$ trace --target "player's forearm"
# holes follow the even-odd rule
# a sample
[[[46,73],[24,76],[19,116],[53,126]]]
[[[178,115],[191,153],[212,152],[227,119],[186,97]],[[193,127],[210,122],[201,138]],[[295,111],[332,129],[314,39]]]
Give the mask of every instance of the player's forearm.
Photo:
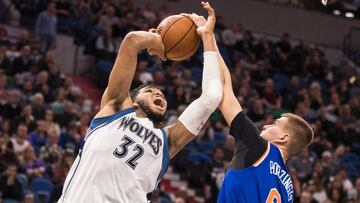
[[[222,86],[221,82],[220,69],[218,61],[217,54],[215,51],[208,51],[204,53],[204,66],[203,71],[202,92],[201,96],[190,104],[182,114],[179,118],[179,120],[187,130],[196,136],[202,128],[205,123],[210,116],[217,108],[222,98]]]
[[[210,116],[215,110],[218,106],[222,98],[222,88],[220,70],[217,55],[215,51],[214,41],[212,39],[212,35],[210,35],[210,38],[202,36],[203,38],[205,51],[204,54],[204,67],[203,71],[202,92],[201,96],[190,104],[180,116],[177,123],[171,128],[171,133],[168,135],[171,136],[173,141],[170,147],[170,153],[172,157],[184,146],[194,138],[199,132]]]
[[[220,102],[219,108],[221,111],[225,119],[229,126],[237,114],[242,111],[242,110],[241,106],[233,92],[231,77],[229,70],[226,65],[220,53],[216,43],[215,37],[213,35],[213,41],[215,42],[215,46],[220,67],[222,78],[223,95],[221,103]]]
[[[137,55],[140,50],[144,49],[148,46],[150,39],[149,35],[142,31],[134,31],[127,34],[122,42],[120,47],[112,70],[109,77],[109,83],[106,92],[106,97],[103,97],[105,101],[103,102],[106,103],[110,100],[115,98],[122,102],[128,95],[130,88],[131,82],[134,76],[137,64]]]
[[[202,90],[202,94],[201,96],[212,103],[216,103],[216,105],[214,109],[215,110],[220,102],[222,97],[222,87],[219,60],[218,62],[217,53],[214,51],[206,51],[208,52],[204,52],[204,66],[203,71]]]
[[[205,96],[207,100],[212,101],[218,104],[221,100],[222,96],[222,79],[220,67],[220,62],[218,57],[216,43],[213,36],[214,36],[213,32],[206,32],[201,35],[204,45],[204,66],[203,71],[202,92],[202,96]],[[217,106],[213,109],[215,110]],[[220,98],[220,101],[216,101],[219,100]]]
[[[211,32],[206,32],[208,33],[203,33],[202,36],[201,36],[204,48],[204,52],[209,51],[216,51],[215,42],[213,39],[213,33]]]
[[[224,91],[224,93],[233,94],[233,91],[231,77],[229,70],[222,57],[218,48],[215,37],[213,34],[213,40],[214,42],[220,68],[222,77],[222,83]]]
[[[219,63],[220,69],[221,70],[222,80],[223,88],[227,88],[232,90],[232,85],[230,73],[227,66],[226,65],[221,55],[218,47],[216,41],[215,35],[212,36],[215,46],[215,50],[216,50]]]
[[[135,45],[135,40],[132,35],[128,34],[124,39],[119,49],[114,65],[110,74],[109,79],[108,86],[104,94],[106,95],[105,101],[106,100],[105,104],[110,99],[118,98],[120,101],[124,100],[127,95],[130,88],[131,81],[135,72],[137,61],[137,54],[139,50]],[[119,76],[126,74],[128,79],[130,76],[130,80],[124,81],[119,80]]]

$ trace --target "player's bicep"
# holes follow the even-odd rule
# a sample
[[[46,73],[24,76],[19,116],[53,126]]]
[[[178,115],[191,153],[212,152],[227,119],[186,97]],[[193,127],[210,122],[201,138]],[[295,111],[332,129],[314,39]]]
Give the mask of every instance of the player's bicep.
[[[168,137],[170,158],[172,158],[188,143],[195,138],[195,135],[194,135],[187,129],[185,127],[180,121],[178,121],[174,124],[166,127],[165,130],[167,133]]]
[[[234,159],[232,166],[235,169],[243,169],[249,166],[253,165],[264,155],[268,145],[268,142],[261,137],[259,131],[253,122],[246,116],[244,112],[242,112],[236,115],[231,124],[230,129],[230,134],[234,137],[236,145],[236,151]]]
[[[102,96],[100,105],[100,109],[104,109],[103,108],[109,101],[109,97],[107,93],[108,88],[106,88]]]
[[[266,157],[267,153],[266,153],[268,144],[265,140],[261,139],[259,139],[257,144],[254,146],[250,146],[242,140],[237,140],[236,143],[236,151],[232,161],[231,168],[237,170],[244,169],[250,166],[256,166]]]
[[[256,145],[258,139],[262,137],[259,136],[260,132],[255,125],[248,117],[244,112],[241,112],[237,114],[231,122],[230,129],[230,133],[235,139],[236,140],[241,140],[246,143],[250,145]]]

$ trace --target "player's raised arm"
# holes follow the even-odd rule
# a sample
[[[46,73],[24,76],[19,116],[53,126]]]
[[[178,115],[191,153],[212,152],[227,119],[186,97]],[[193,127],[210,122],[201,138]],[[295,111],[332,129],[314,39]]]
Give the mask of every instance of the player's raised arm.
[[[231,123],[238,113],[242,111],[242,108],[233,91],[231,76],[229,70],[224,61],[222,57],[216,44],[216,42],[215,44],[216,48],[220,67],[222,75],[223,96],[220,104],[219,107],[228,125],[231,126]],[[215,37],[214,36],[214,40],[215,42]]]
[[[127,34],[122,42],[120,47],[112,70],[110,74],[109,79],[108,85],[102,97],[101,102],[101,109],[107,104],[112,103],[116,103],[122,106],[125,100],[126,98],[128,100],[128,104],[124,104],[126,107],[130,107],[132,105],[129,96],[129,92],[136,68],[137,62],[137,55],[139,51],[148,48],[152,48],[155,52],[155,54],[164,59],[164,47],[162,43],[161,38],[158,34],[149,32],[141,31],[134,31]]]
[[[216,19],[215,18],[215,10],[207,3],[202,2],[202,6],[208,11],[208,18],[206,21],[204,17],[193,14],[182,14],[192,19],[197,27],[197,31],[202,40],[204,48],[204,63],[202,87],[202,92],[201,96],[189,105],[179,118],[179,120],[173,125],[166,128],[168,134],[170,155],[172,157],[186,145],[190,141],[197,135],[211,114],[217,107],[221,101],[222,95],[221,78],[219,65],[215,45],[213,38],[213,31]]]

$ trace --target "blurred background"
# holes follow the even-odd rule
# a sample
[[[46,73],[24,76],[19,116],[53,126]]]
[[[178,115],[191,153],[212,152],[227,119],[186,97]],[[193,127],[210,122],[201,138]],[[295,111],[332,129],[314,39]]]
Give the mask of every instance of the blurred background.
[[[99,103],[120,44],[124,36],[132,30],[147,30],[158,25],[161,20],[170,15],[182,12],[193,12],[206,15],[201,9],[199,1],[173,0],[152,1],[148,0],[0,0],[0,198],[2,202],[53,203],[59,198],[66,175],[77,154],[91,120],[99,109]],[[215,0],[210,2],[217,11],[216,37],[222,54],[231,72],[234,91],[249,117],[261,128],[286,112],[296,113],[310,122],[315,132],[315,139],[310,148],[288,162],[288,169],[291,174],[295,192],[295,202],[308,203],[360,203],[360,68],[360,0],[329,0],[326,8],[318,0]],[[233,154],[234,142],[220,113],[215,111],[198,137],[184,148],[172,161],[168,170],[158,187],[148,198],[155,203],[215,203],[225,173]],[[154,82],[165,94],[168,101],[168,111],[165,124],[173,123],[190,102],[201,94],[202,62],[202,47],[190,60],[179,63],[170,61],[165,62],[141,52],[132,87]]]

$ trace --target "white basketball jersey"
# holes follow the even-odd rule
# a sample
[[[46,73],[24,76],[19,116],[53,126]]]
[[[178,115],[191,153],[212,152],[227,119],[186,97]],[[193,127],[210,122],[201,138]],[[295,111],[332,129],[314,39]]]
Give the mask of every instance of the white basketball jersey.
[[[136,116],[134,109],[131,108],[107,117],[97,118],[92,121],[83,146],[79,153],[70,170],[65,181],[61,197],[57,203],[147,203],[146,194],[154,190],[159,180],[165,172],[169,161],[169,156],[167,138],[164,130],[160,129],[154,128],[153,123],[147,118],[140,118]]]

